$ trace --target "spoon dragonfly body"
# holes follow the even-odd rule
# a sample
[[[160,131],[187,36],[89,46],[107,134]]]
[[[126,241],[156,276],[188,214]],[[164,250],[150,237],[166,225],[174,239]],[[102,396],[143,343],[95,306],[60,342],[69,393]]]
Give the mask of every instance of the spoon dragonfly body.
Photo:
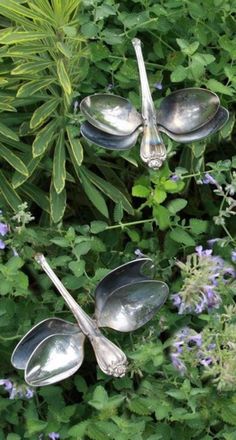
[[[149,258],[141,258],[125,264],[111,271],[98,285],[95,292],[96,301],[95,314],[96,320],[91,319],[75,301],[57,277],[50,267],[43,255],[39,254],[35,258],[50,278],[65,300],[77,321],[77,325],[57,318],[49,318],[35,325],[21,340],[16,347],[12,355],[12,363],[15,368],[24,369],[26,382],[32,386],[41,386],[51,384],[68,377],[75,373],[81,365],[84,357],[83,349],[85,337],[88,337],[93,347],[98,364],[102,371],[109,375],[121,377],[125,374],[127,367],[127,359],[123,351],[102,334],[98,327],[109,327],[121,331],[132,331],[140,327],[150,320],[166,300],[168,293],[168,288],[166,284],[160,281],[151,280],[153,265]]]
[[[94,94],[83,99],[80,106],[81,111],[87,121],[81,125],[81,133],[88,141],[108,149],[120,150],[132,148],[135,144],[140,133],[142,133],[140,152],[141,159],[151,168],[159,169],[166,158],[166,149],[161,136],[162,132],[174,140],[181,143],[190,142],[201,139],[221,129],[229,117],[227,110],[220,106],[220,101],[216,94],[206,89],[198,88],[188,88],[175,91],[163,99],[159,109],[155,110],[149,86],[141,48],[141,41],[135,37],[132,42],[135,51],[139,72],[141,91],[141,114],[139,114],[128,100],[112,94]]]

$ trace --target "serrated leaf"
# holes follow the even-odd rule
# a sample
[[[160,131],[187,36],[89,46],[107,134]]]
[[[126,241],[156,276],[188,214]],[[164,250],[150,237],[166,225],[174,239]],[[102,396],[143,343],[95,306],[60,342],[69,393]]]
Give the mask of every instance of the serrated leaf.
[[[57,63],[57,72],[59,80],[60,83],[62,87],[66,94],[70,95],[72,90],[71,87],[71,83],[67,72],[64,64],[63,59],[59,59]]]
[[[25,165],[19,157],[14,154],[11,150],[7,148],[2,144],[0,142],[0,156],[5,160],[16,170],[25,176],[28,176],[28,171]]]
[[[160,204],[167,198],[167,194],[164,190],[157,187],[156,187],[153,194],[153,198],[156,203]]]
[[[177,199],[170,201],[167,206],[168,209],[171,214],[175,214],[180,211],[186,207],[188,203],[185,199],[179,198],[177,198]]]
[[[89,404],[98,410],[102,410],[108,400],[108,395],[105,389],[100,385],[99,385],[95,388],[92,399],[88,402]]]
[[[170,225],[170,214],[168,210],[168,209],[161,205],[160,205],[153,207],[153,213],[158,223],[160,230],[164,230],[168,228]]]
[[[180,65],[176,67],[171,74],[171,81],[174,82],[180,82],[184,80],[187,76],[187,69]]]
[[[17,134],[11,129],[5,125],[0,122],[0,133],[4,135],[6,137],[16,141],[19,141],[19,138]]]
[[[142,416],[148,415],[152,412],[148,407],[148,406],[143,398],[136,397],[129,402],[128,407],[130,411]]]
[[[214,79],[207,80],[206,87],[214,92],[219,93],[221,93],[229,96],[233,96],[234,94],[234,93],[233,89],[228,86],[226,86],[220,82]]]
[[[188,232],[181,228],[177,227],[171,231],[170,234],[171,239],[178,243],[185,244],[183,245],[190,246],[195,246],[195,241]]]
[[[88,425],[86,431],[87,436],[92,440],[110,440],[110,437],[94,423]]]
[[[52,120],[54,121],[49,122],[44,128],[39,131],[33,143],[32,148],[33,156],[34,158],[41,155],[45,152],[55,133],[55,130],[57,126],[57,121]]]
[[[53,166],[53,182],[55,189],[58,194],[64,189],[65,183],[66,174],[65,159],[65,155],[64,134],[64,130],[62,129],[59,134],[56,144],[54,153]]]
[[[150,192],[150,188],[147,187],[143,185],[139,184],[132,186],[132,195],[136,197],[147,198],[149,196]]]
[[[192,233],[197,235],[203,233],[205,233],[207,231],[209,223],[207,222],[209,221],[198,219],[190,219],[190,226]]]
[[[72,156],[78,166],[82,166],[81,165],[83,161],[83,148],[81,143],[78,138],[75,137],[74,127],[68,125],[66,129],[69,142],[69,145],[71,150]]]
[[[120,202],[116,203],[116,204],[114,208],[113,217],[115,222],[117,223],[121,222],[123,217],[124,213],[123,207],[121,202]]]
[[[90,229],[91,233],[96,234],[97,234],[106,230],[108,225],[107,224],[106,222],[100,221],[95,221],[97,220],[90,222]]]
[[[4,173],[0,170],[0,192],[3,196],[9,206],[15,211],[17,211],[19,205],[22,204],[22,200],[12,187],[6,177]]]
[[[42,125],[48,118],[56,109],[58,105],[59,101],[58,98],[52,98],[43,104],[35,110],[30,121],[30,129],[34,129]]]
[[[80,277],[84,274],[85,266],[85,261],[83,260],[79,260],[81,261],[73,261],[68,264],[69,269],[70,269],[75,276],[79,278]]]
[[[66,206],[66,190],[64,189],[58,194],[55,190],[53,185],[51,185],[50,192],[50,208],[51,216],[53,220],[54,223],[58,223],[62,218],[63,217]]]
[[[86,420],[81,422],[76,425],[72,426],[68,431],[68,435],[73,437],[77,440],[81,440],[85,438],[84,437],[89,421],[90,420]]]

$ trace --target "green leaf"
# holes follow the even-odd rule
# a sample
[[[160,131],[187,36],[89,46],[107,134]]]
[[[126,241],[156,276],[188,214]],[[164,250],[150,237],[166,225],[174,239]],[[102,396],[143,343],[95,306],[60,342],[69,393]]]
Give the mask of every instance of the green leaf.
[[[21,438],[18,434],[10,433],[12,434],[8,434],[6,438],[6,440],[21,440]]]
[[[66,128],[67,134],[69,141],[69,146],[71,150],[72,156],[78,166],[82,166],[81,165],[83,161],[83,148],[81,143],[78,138],[78,134],[77,131],[75,131],[73,126],[67,126]],[[77,134],[77,138],[75,137]]]
[[[24,194],[25,194],[32,200],[41,208],[45,211],[49,213],[50,211],[49,205],[49,201],[48,197],[45,192],[33,184],[29,182],[26,182],[21,186],[20,191]]]
[[[171,231],[170,234],[170,238],[175,242],[183,244],[187,246],[195,246],[195,241],[188,232],[187,233],[184,229],[177,227]]]
[[[164,230],[168,228],[170,225],[170,214],[168,210],[168,209],[161,205],[160,205],[153,207],[153,213],[158,223],[160,230]]]
[[[55,110],[58,106],[59,100],[58,98],[52,98],[43,104],[35,110],[30,121],[30,129],[34,129],[42,125]]]
[[[17,211],[19,205],[22,204],[22,200],[14,190],[7,179],[4,173],[0,170],[0,193],[1,193],[8,204],[14,211]]]
[[[96,234],[97,234],[106,230],[108,225],[107,224],[106,222],[100,221],[95,221],[97,220],[90,222],[90,229],[91,233]]]
[[[13,153],[10,149],[5,147],[4,145],[0,143],[0,156],[5,160],[16,170],[25,176],[28,176],[28,171],[25,165],[20,158]]]
[[[59,80],[59,81],[62,87],[66,94],[70,95],[72,90],[70,80],[64,64],[63,59],[60,59],[57,63],[57,72]]]
[[[204,233],[207,231],[209,224],[209,222],[205,220],[197,219],[193,219],[195,218],[189,220],[191,221],[189,222],[191,230],[192,233],[197,235],[203,233]]]
[[[85,171],[80,170],[80,177],[83,188],[85,192],[89,199],[92,203],[98,210],[100,212],[107,218],[109,217],[107,206],[105,201],[101,194],[91,182],[87,176]]]
[[[214,92],[219,93],[221,93],[225,95],[232,96],[234,95],[234,93],[233,89],[227,86],[226,86],[220,82],[214,79],[211,79],[207,81],[206,86],[208,88]]]
[[[109,186],[107,183],[108,182],[101,178],[91,171],[86,169],[86,172],[89,178],[94,184],[95,185],[103,192],[116,203],[122,202],[121,203],[125,211],[132,215],[133,215],[133,209],[131,205],[123,193],[119,190],[113,185],[109,182]]]
[[[0,44],[18,44],[21,42],[25,42],[37,40],[46,38],[50,36],[53,36],[48,33],[40,32],[35,32],[37,31],[32,32],[14,31],[10,33],[4,31],[0,31]]]
[[[176,40],[183,54],[190,56],[194,54],[198,48],[199,46],[199,42],[197,41],[190,43],[187,41],[186,40],[177,38]]]
[[[168,203],[167,207],[170,213],[174,215],[178,212],[185,208],[186,207],[188,203],[185,199],[180,198],[176,198],[178,199],[173,200]]]
[[[164,190],[157,187],[156,187],[153,194],[153,198],[156,203],[160,204],[167,198],[167,194]]]
[[[38,72],[47,68],[52,65],[52,61],[43,61],[39,58],[37,61],[31,62],[27,62],[18,66],[11,71],[11,74],[14,75],[20,75],[33,74],[38,73]]]
[[[58,194],[55,190],[53,185],[51,185],[50,192],[50,202],[51,216],[54,223],[58,223],[62,218],[64,214],[66,206],[66,191],[65,189]]]
[[[6,137],[12,139],[16,141],[19,141],[19,137],[18,136],[15,132],[5,125],[0,122],[0,133],[4,135]]]
[[[62,42],[61,43],[60,41],[56,43],[56,45],[59,51],[67,58],[71,58],[72,54],[68,46]]]
[[[89,420],[85,420],[87,421],[83,421],[71,427],[68,432],[68,435],[73,437],[77,440],[83,440],[86,432],[87,427],[89,423]]]
[[[128,407],[130,411],[142,416],[145,416],[151,414],[152,412],[148,406],[144,398],[137,397],[129,401]]]
[[[79,260],[81,261],[73,261],[68,264],[69,269],[70,269],[75,276],[79,278],[80,277],[84,274],[85,268],[85,261],[83,260]]]
[[[33,156],[34,158],[41,155],[45,152],[55,133],[55,130],[57,126],[57,121],[52,120],[54,121],[49,122],[44,128],[39,131],[33,143],[32,148]]]
[[[102,410],[103,408],[107,403],[108,399],[108,395],[105,389],[100,385],[99,385],[95,388],[92,399],[87,403],[92,406],[98,410]]]
[[[187,76],[187,69],[180,65],[176,67],[171,74],[171,81],[174,82],[180,82],[184,80]]]
[[[33,95],[40,90],[45,89],[51,84],[55,81],[54,80],[53,78],[46,78],[48,79],[43,79],[30,81],[24,84],[18,89],[17,94],[16,96],[20,98],[32,96]]]
[[[65,160],[65,154],[64,135],[64,131],[65,130],[61,129],[57,140],[56,143],[54,154],[53,165],[53,182],[55,189],[58,194],[64,189],[65,183],[66,173]]]
[[[147,187],[143,185],[139,184],[138,185],[134,185],[132,188],[132,195],[136,197],[145,198],[147,198],[149,196],[150,192],[150,188]]]

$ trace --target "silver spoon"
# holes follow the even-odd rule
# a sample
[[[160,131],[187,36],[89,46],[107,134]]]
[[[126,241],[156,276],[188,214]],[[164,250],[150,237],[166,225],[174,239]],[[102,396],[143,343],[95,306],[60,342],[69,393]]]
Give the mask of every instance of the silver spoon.
[[[127,149],[134,146],[140,133],[143,133],[141,142],[140,155],[142,159],[150,168],[157,169],[161,166],[166,157],[166,150],[160,132],[163,132],[173,139],[179,142],[189,142],[201,139],[219,130],[225,123],[229,116],[228,111],[220,106],[219,98],[216,94],[208,90],[199,88],[190,88],[176,91],[164,98],[157,113],[155,110],[149,86],[141,48],[141,41],[135,37],[132,41],[136,55],[140,79],[142,103],[142,110],[141,115],[137,112],[130,102],[122,97],[110,94],[94,94],[83,99],[80,105],[81,112],[88,121],[81,125],[81,134],[88,140],[107,149]]]
[[[147,258],[138,259],[121,266],[108,274],[98,285],[95,292],[96,302],[96,321],[91,319],[80,307],[65,288],[47,263],[44,255],[36,255],[36,259],[62,295],[77,321],[77,325],[55,318],[42,321],[31,329],[21,340],[16,347],[12,355],[12,364],[17,368],[25,370],[25,381],[32,386],[40,386],[54,383],[72,375],[81,365],[84,355],[83,349],[85,334],[89,338],[94,350],[99,366],[106,374],[121,378],[125,373],[127,366],[127,360],[125,354],[115,345],[102,335],[98,327],[105,326],[122,331],[131,331],[144,325],[164,303],[168,294],[168,288],[166,284],[160,281],[153,281],[149,279],[153,261]]]

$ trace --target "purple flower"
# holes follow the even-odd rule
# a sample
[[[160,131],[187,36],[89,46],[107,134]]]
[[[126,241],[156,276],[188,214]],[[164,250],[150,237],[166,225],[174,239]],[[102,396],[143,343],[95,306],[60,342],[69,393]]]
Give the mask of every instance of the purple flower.
[[[13,387],[13,383],[8,379],[1,379],[0,381],[0,385],[5,387],[3,388],[7,391],[11,391]]]
[[[212,253],[212,249],[209,249],[203,250],[203,248],[200,244],[200,246],[197,246],[195,249],[199,257],[204,256],[210,256]]]
[[[186,371],[186,367],[183,361],[179,358],[179,354],[177,353],[171,353],[171,355],[170,355],[173,366],[178,370],[181,375],[184,375]]]
[[[27,399],[31,399],[34,395],[34,391],[30,388],[27,388],[26,391],[25,396]]]
[[[8,225],[4,223],[0,222],[0,235],[4,236],[8,233],[9,229]]]
[[[157,82],[154,84],[154,88],[159,89],[157,90],[162,90],[163,88],[162,83],[161,82]]]
[[[231,254],[231,259],[233,263],[236,263],[236,251],[232,251]]]
[[[215,179],[208,173],[206,173],[202,180],[203,185],[204,184],[208,184],[217,185],[217,183]]]
[[[56,440],[60,438],[60,437],[59,433],[53,432],[52,432],[48,434],[48,437],[52,440]]]
[[[174,174],[170,177],[170,181],[171,180],[175,182],[179,181],[180,180],[180,176],[179,176],[175,174]]]
[[[194,342],[198,348],[199,347],[202,345],[202,335],[200,334],[195,334],[197,335],[193,335],[189,337],[188,342],[189,343],[191,343]]]
[[[1,250],[5,249],[6,245],[4,241],[0,239],[0,248]]]

